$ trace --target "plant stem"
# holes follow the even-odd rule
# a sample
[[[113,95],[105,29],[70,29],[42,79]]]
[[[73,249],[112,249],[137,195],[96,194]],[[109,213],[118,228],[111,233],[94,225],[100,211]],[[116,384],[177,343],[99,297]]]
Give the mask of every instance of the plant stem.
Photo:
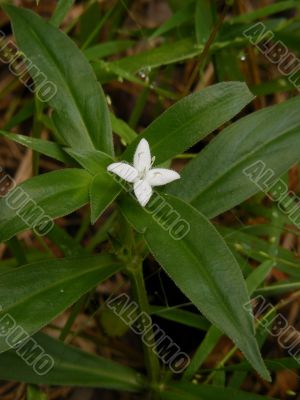
[[[143,275],[142,263],[141,259],[134,259],[131,265],[128,269],[129,275],[131,279],[133,292],[135,299],[139,305],[140,311],[145,313],[150,314],[150,309],[147,296]],[[153,333],[152,326],[148,327],[145,323],[144,328],[151,331],[149,335],[153,337],[153,345],[147,346],[143,342],[143,347],[144,351],[146,367],[148,372],[148,375],[151,380],[151,384],[154,386],[158,382],[159,374],[159,362],[157,357],[153,351],[153,346],[156,343],[152,334]],[[141,322],[144,323],[144,321]]]

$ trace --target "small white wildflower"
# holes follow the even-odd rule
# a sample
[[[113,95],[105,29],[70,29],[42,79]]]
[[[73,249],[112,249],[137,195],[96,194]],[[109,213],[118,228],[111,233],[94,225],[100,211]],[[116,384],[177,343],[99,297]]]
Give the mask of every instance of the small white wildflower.
[[[141,206],[144,208],[150,199],[153,192],[152,187],[164,185],[180,178],[179,174],[173,170],[161,168],[151,168],[156,157],[151,158],[150,148],[147,140],[141,139],[134,154],[133,167],[125,162],[118,162],[110,164],[107,168],[108,171],[117,175],[126,181],[134,184],[134,192],[137,199]]]

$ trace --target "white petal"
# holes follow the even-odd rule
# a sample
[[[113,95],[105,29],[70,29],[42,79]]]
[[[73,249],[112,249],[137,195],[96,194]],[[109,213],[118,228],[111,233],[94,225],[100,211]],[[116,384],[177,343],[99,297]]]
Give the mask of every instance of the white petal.
[[[133,161],[134,166],[140,173],[147,172],[151,167],[151,157],[150,148],[148,143],[146,139],[141,139],[136,149],[134,156],[134,163]]]
[[[116,162],[118,163],[114,163],[110,164],[107,168],[107,171],[111,172],[117,175],[126,181],[131,183],[135,181],[138,175],[138,172],[135,168],[130,165],[126,163],[120,162]]]
[[[152,169],[147,173],[146,178],[147,182],[152,186],[157,186],[164,185],[178,179],[180,179],[180,175],[175,171],[169,169],[159,168],[156,168]]]
[[[152,193],[152,189],[149,183],[144,180],[139,180],[138,182],[134,183],[134,192],[136,196],[138,201],[142,207],[145,207],[146,203],[147,204],[151,197]]]

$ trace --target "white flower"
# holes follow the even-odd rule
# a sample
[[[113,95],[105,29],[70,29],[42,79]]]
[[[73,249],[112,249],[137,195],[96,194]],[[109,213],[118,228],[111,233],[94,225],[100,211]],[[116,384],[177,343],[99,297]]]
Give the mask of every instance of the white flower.
[[[133,167],[125,162],[118,162],[110,164],[107,168],[108,171],[117,175],[126,181],[134,184],[134,192],[137,199],[141,206],[144,208],[150,199],[153,192],[152,187],[164,185],[180,178],[179,174],[173,170],[161,168],[155,168],[151,169],[153,163],[156,157],[151,158],[150,148],[147,140],[141,139],[134,154]]]

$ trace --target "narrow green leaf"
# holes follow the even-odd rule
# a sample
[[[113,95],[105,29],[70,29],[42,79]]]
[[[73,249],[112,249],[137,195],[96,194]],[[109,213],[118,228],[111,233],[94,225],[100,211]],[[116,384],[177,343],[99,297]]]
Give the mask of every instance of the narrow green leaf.
[[[234,17],[229,20],[229,23],[247,23],[252,22],[260,18],[266,17],[271,15],[274,14],[279,13],[292,8],[299,6],[299,1],[297,0],[286,0],[284,1],[280,1],[275,4],[271,4],[264,7],[259,8],[254,11],[242,14]]]
[[[195,21],[196,35],[197,42],[200,44],[205,44],[209,38],[212,31],[213,26],[212,3],[210,0],[197,0],[196,3]]]
[[[161,393],[161,398],[167,400],[232,400],[234,399],[239,400],[276,400],[276,399],[266,396],[259,395],[252,393],[238,390],[230,388],[225,388],[222,386],[207,385],[180,383],[175,383],[166,391]]]
[[[28,386],[27,391],[27,395],[26,400],[48,400],[48,398],[47,394],[43,392],[38,388],[34,386]]]
[[[172,308],[168,308],[157,306],[151,306],[150,309],[151,314],[153,314],[159,317],[172,321],[191,327],[201,330],[205,331],[209,329],[210,325],[206,318],[202,317],[202,316],[192,312],[184,310]]]
[[[6,131],[10,130],[28,119],[33,115],[35,107],[34,106],[34,100],[30,100],[26,102],[23,105],[16,114],[12,117],[10,119],[4,126],[3,129],[8,130]]]
[[[270,244],[266,241],[254,235],[246,233],[242,230],[231,229],[222,227],[220,231],[228,245],[235,251],[252,259],[261,262],[268,260],[270,260],[275,264],[277,268],[299,280],[300,276],[300,269],[299,260],[296,255],[281,247],[277,246],[277,255],[272,254],[270,251]]]
[[[246,84],[239,82],[227,82],[217,84],[204,89],[199,92],[188,96],[173,105],[144,130],[142,136],[149,142],[152,153],[156,158],[156,162],[159,164],[188,149],[223,124],[228,121],[244,108],[253,98]],[[141,137],[140,135],[128,148],[124,153],[126,160],[131,160],[134,152]]]
[[[0,134],[9,140],[11,140],[33,150],[62,162],[69,164],[75,163],[64,151],[61,146],[60,146],[54,142],[42,139],[34,138],[28,136],[2,131],[0,129]]]
[[[192,379],[206,359],[216,346],[222,336],[222,332],[215,326],[213,324],[208,330],[204,338],[198,347],[189,365],[185,371],[182,379],[188,381]]]
[[[299,281],[293,282],[294,281],[289,281],[284,283],[278,284],[274,284],[260,288],[255,291],[255,295],[262,295],[266,297],[271,296],[289,293],[300,289],[300,283]]]
[[[88,48],[84,50],[84,54],[87,58],[89,60],[95,60],[104,58],[111,55],[115,55],[115,54],[123,51],[133,46],[135,42],[130,40],[116,40],[98,44],[94,46]]]
[[[47,100],[49,105],[54,109],[53,118],[56,126],[61,136],[70,147],[81,149],[91,149],[95,148],[103,151],[112,154],[112,138],[110,121],[106,99],[88,62],[71,39],[48,22],[29,10],[6,5],[3,7],[12,20],[13,29],[19,48],[40,72],[33,72],[37,87],[41,88],[44,82],[41,84],[42,72],[54,88],[52,95]],[[36,94],[41,93],[39,88]]]
[[[181,174],[182,179],[169,186],[168,192],[177,196],[190,203],[210,218],[230,209],[261,190],[256,184],[254,184],[242,171],[258,161],[262,161],[267,168],[274,171],[273,181],[278,178],[294,163],[300,159],[300,115],[299,111],[300,103],[300,97],[298,96],[280,104],[263,109],[241,119],[222,131],[202,152],[185,167]]]
[[[5,196],[0,199],[0,242],[8,240],[16,234],[27,229],[35,229],[39,234],[43,234],[44,229],[47,231],[49,224],[51,228],[51,219],[61,217],[70,213],[81,207],[89,201],[89,187],[92,177],[88,172],[78,169],[64,169],[40,175],[30,179],[19,185]]]
[[[141,390],[144,384],[142,376],[130,368],[123,366],[105,358],[86,353],[74,347],[69,346],[42,333],[37,333],[33,338],[42,348],[46,354],[48,354],[54,359],[54,367],[46,374],[40,375],[35,372],[31,365],[27,365],[18,355],[15,350],[11,350],[0,355],[0,378],[3,380],[11,380],[39,384],[70,386],[80,386],[97,387],[120,390],[133,391]]]
[[[50,322],[68,307],[78,300],[81,296],[97,285],[101,281],[106,279],[122,268],[121,264],[111,256],[94,256],[47,260],[42,260],[19,268],[1,275],[0,292],[0,303],[2,307],[0,318],[3,318],[3,323],[7,320],[14,321],[16,326],[20,326],[25,330],[28,335],[31,335]],[[9,334],[9,330],[13,328],[11,322],[5,325],[8,331],[6,335],[2,334],[0,338],[0,352],[3,352],[10,348],[9,343],[6,339]]]
[[[195,6],[194,2],[185,2],[188,3],[184,5],[163,24],[157,29],[156,29],[150,37],[150,38],[154,38],[160,36],[161,36],[173,29],[179,27],[185,23],[191,20],[192,20],[195,10]]]
[[[253,366],[265,379],[271,379],[263,363],[254,334],[253,319],[242,307],[249,301],[247,290],[239,267],[232,254],[221,237],[207,219],[195,209],[178,199],[168,196],[164,197],[155,195],[146,210],[142,209],[129,195],[124,195],[121,204],[121,209],[127,219],[137,230],[143,234],[150,250],[160,264],[183,292],[204,315],[210,321],[229,336],[242,351]],[[180,232],[180,236],[174,234],[176,225]]]
[[[271,371],[279,371],[289,369],[300,369],[300,365],[299,360],[292,357],[288,357],[284,358],[272,359],[267,359],[265,360],[266,364]],[[236,365],[231,365],[224,368],[225,370],[230,371],[237,371],[235,370],[247,371],[252,370],[250,366],[247,362],[243,362]]]
[[[274,265],[273,261],[267,260],[257,267],[254,270],[247,279],[246,284],[247,282],[247,287],[250,295],[262,284],[272,269]]]
[[[204,47],[196,47],[193,39],[183,39],[173,43],[167,43],[160,46],[135,55],[126,57],[120,60],[114,61],[110,63],[111,66],[126,71],[131,74],[136,73],[141,70],[147,70],[161,66],[170,64],[194,57],[202,51]],[[101,83],[106,83],[117,76],[109,70],[105,72],[100,65],[95,64],[93,67]]]
[[[55,10],[51,18],[51,22],[55,27],[59,27],[60,25],[63,21],[68,12],[72,7],[75,2],[75,0],[58,0]]]
[[[112,113],[111,114],[111,120],[113,132],[115,132],[122,140],[125,144],[129,144],[135,140],[137,136],[136,132],[124,121],[122,119],[118,118]]]

